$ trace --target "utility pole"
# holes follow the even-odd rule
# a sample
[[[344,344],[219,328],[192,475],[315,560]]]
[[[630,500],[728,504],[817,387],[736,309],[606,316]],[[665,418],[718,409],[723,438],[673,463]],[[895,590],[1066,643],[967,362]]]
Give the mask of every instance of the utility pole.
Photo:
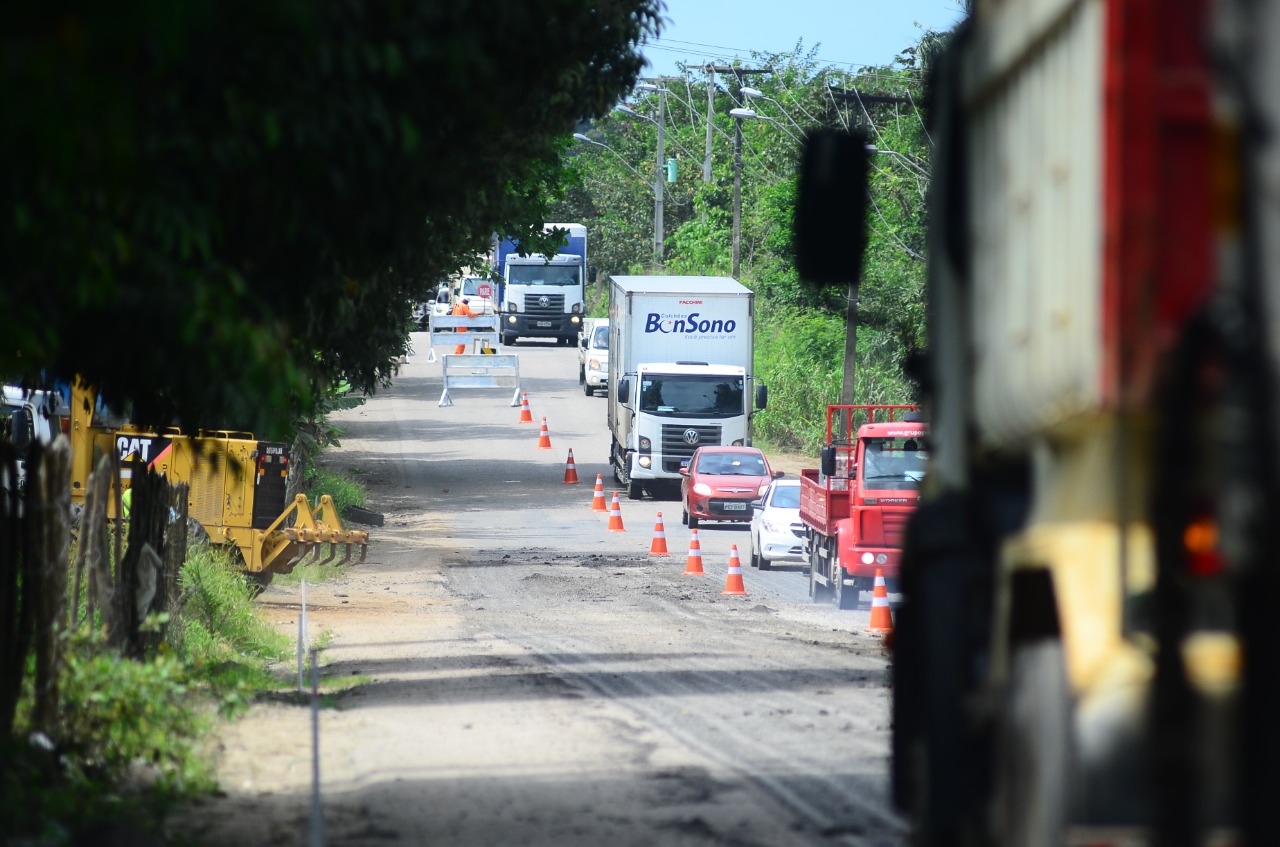
[[[738,117],[735,121],[734,153],[733,225],[732,230],[732,266],[731,275],[735,280],[740,276],[741,211],[741,182],[742,160],[741,154],[742,136],[742,120]],[[707,65],[708,73],[732,73],[735,77],[735,86],[740,90],[743,76],[772,73],[773,68],[747,69],[730,66],[719,67],[712,65]],[[738,99],[736,89],[733,96]],[[710,124],[707,136],[710,137]]]
[[[657,135],[654,193],[654,255],[657,268],[661,268],[664,262],[664,210],[663,201],[665,165],[664,138],[665,131],[664,104],[665,99],[664,90],[659,82],[658,97]]]

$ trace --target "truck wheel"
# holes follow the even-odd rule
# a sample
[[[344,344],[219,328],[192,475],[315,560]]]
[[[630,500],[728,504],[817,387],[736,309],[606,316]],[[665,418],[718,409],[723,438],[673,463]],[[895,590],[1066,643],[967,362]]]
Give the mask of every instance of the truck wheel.
[[[516,342],[517,338],[516,334],[506,333],[502,333],[502,345],[507,346],[513,345]]]
[[[838,563],[832,568],[833,578],[832,588],[834,603],[838,609],[847,610],[856,608],[861,594],[857,589],[844,584],[845,576]]]
[[[633,500],[638,500],[642,499],[643,493],[643,485],[639,481],[633,480],[629,480],[627,489],[628,493],[628,499]]]
[[[814,562],[810,567],[809,576],[809,596],[814,603],[825,603],[830,601],[831,593],[831,589],[829,585],[822,585],[817,582],[818,576],[818,568]]]

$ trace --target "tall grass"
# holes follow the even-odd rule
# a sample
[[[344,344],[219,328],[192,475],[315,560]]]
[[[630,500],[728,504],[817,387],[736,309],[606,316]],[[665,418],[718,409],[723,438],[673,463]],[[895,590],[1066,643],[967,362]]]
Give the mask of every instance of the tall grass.
[[[148,626],[167,625],[165,640],[144,660],[129,660],[108,647],[99,626],[83,626],[66,636],[59,678],[59,709],[52,738],[30,734],[34,666],[29,668],[14,735],[0,743],[0,844],[58,845],[81,842],[95,826],[154,832],[167,809],[178,799],[214,789],[214,768],[202,741],[219,715],[237,714],[259,690],[279,685],[270,672],[271,663],[289,656],[291,641],[253,614],[251,587],[228,552],[202,544],[191,547],[180,576],[181,600],[165,621],[154,616]]]

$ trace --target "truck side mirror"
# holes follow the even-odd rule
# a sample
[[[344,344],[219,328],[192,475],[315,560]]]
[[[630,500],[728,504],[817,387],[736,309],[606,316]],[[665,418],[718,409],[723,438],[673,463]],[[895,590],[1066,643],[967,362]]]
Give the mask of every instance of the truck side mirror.
[[[814,285],[857,283],[865,246],[867,187],[870,154],[863,133],[832,130],[821,130],[808,135],[804,146],[794,214],[794,237],[797,270],[802,282]],[[831,249],[836,244],[846,245],[846,249]]]
[[[822,475],[826,477],[831,477],[835,475],[836,469],[836,454],[835,447],[831,445],[822,447],[820,461],[820,470]]]
[[[767,408],[768,398],[768,394],[767,385],[761,384],[756,387],[756,407],[760,410]]]
[[[629,378],[624,378],[619,380],[617,389],[619,402],[623,405],[627,405],[629,401],[630,389]]]

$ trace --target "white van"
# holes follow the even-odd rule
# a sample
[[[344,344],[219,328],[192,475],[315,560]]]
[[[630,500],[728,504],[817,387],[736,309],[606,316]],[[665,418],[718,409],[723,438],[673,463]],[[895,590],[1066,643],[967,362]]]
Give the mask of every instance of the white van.
[[[593,396],[597,389],[606,390],[608,382],[609,350],[609,318],[587,319],[587,323],[579,337],[579,380],[587,396]]]

